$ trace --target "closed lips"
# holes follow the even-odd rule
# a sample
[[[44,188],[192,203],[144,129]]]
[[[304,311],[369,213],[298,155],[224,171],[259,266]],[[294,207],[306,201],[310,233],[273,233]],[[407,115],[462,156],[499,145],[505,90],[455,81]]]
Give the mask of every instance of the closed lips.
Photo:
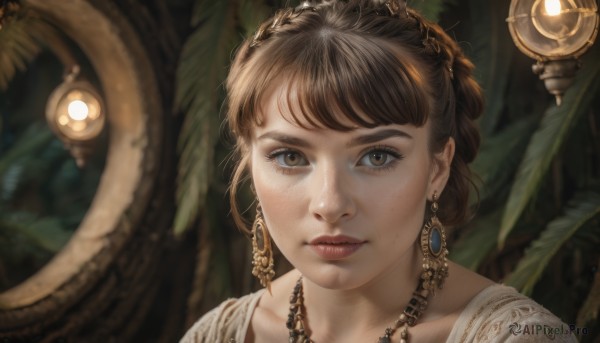
[[[356,244],[360,244],[363,242],[319,242],[315,243],[312,244],[332,245],[343,245]]]
[[[309,243],[313,251],[322,259],[328,261],[338,261],[349,257],[362,247],[367,241],[341,235],[339,236],[321,236],[314,239]]]
[[[351,237],[339,236],[334,236],[332,237],[319,237],[313,240],[308,244],[315,245],[352,245],[365,243],[367,241],[356,239]]]

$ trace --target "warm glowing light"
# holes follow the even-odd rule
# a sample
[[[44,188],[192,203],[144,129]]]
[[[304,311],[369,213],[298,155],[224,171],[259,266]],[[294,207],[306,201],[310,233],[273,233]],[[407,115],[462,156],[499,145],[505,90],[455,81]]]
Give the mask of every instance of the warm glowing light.
[[[70,118],[74,120],[80,120],[78,121],[84,120],[88,117],[89,113],[89,109],[86,103],[80,100],[73,100],[75,101],[70,102],[67,109]]]
[[[82,121],[79,121],[71,123],[70,128],[75,132],[81,132],[85,130],[88,126],[85,122]]]
[[[60,115],[58,118],[58,123],[63,126],[64,126],[68,125],[69,121],[69,117],[65,115]]]
[[[544,0],[544,5],[546,13],[550,16],[556,16],[560,14],[561,14],[562,8],[560,1],[561,0]]]

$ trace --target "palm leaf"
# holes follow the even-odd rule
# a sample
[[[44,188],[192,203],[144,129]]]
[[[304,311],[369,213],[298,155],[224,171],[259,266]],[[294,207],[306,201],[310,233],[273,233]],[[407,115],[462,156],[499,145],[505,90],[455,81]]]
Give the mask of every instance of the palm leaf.
[[[515,122],[496,135],[489,137],[484,137],[481,149],[477,157],[471,166],[474,172],[480,177],[483,184],[480,194],[480,200],[482,201],[497,194],[500,190],[504,189],[509,180],[513,175],[520,162],[532,131],[534,130],[536,122],[534,116],[529,117]]]
[[[0,30],[0,90],[6,90],[10,82],[18,70],[23,72],[29,63],[36,57],[41,50],[41,43],[44,32],[48,29],[48,25],[39,19],[31,16],[26,15],[26,13],[20,13],[9,20]]]
[[[527,295],[531,294],[533,288],[552,258],[561,247],[580,229],[586,230],[585,224],[599,215],[600,215],[600,194],[592,192],[584,192],[576,195],[572,201],[568,204],[563,216],[555,219],[549,223],[538,239],[533,242],[531,246],[527,249],[523,258],[521,259],[513,273],[507,278],[506,283],[520,290]]]
[[[469,3],[470,19],[472,23],[469,35],[469,44],[471,48],[469,52],[476,67],[475,74],[486,94],[485,111],[479,122],[483,135],[490,135],[494,132],[505,105],[506,99],[506,89],[510,75],[509,71],[515,47],[510,38],[504,18],[500,13],[504,13],[509,6],[509,0],[495,1],[470,0]]]
[[[592,110],[588,112],[585,119],[581,119],[570,135],[570,137],[561,156],[564,175],[574,182],[573,187],[577,189],[588,188],[593,181],[595,166],[600,166],[600,159],[596,158],[600,155],[600,133],[593,124],[600,113],[594,113],[594,109],[600,108],[600,101],[596,105],[592,105]]]
[[[600,308],[600,273],[596,272],[590,291],[578,313],[576,322],[578,327],[585,327],[587,323],[597,320]]]
[[[412,1],[408,1],[407,5],[411,8],[416,10],[425,17],[430,20],[434,22],[438,22],[441,14],[445,9],[448,4],[452,4],[456,3],[456,0],[414,0]]]
[[[263,0],[241,0],[239,8],[238,15],[240,19],[240,23],[246,35],[252,34],[258,27],[262,21],[266,20],[273,10],[268,6],[267,6]]]
[[[64,246],[71,236],[71,232],[65,230],[58,218],[50,217],[39,218],[34,214],[26,212],[14,212],[9,214],[4,213],[0,219],[0,230],[7,232],[12,235],[20,235],[26,238],[32,244],[38,248],[48,252],[56,253]]]
[[[565,95],[563,104],[559,107],[552,105],[546,112],[539,128],[534,134],[528,146],[509,195],[503,218],[499,235],[499,245],[502,246],[531,198],[536,194],[542,181],[548,170],[552,161],[567,140],[569,134],[580,118],[587,112],[592,101],[597,95],[600,85],[600,64],[596,62],[600,59],[600,49],[593,49],[584,63],[586,69],[578,74],[578,79]]]
[[[51,131],[40,125],[33,125],[29,126],[19,139],[18,141],[14,143],[10,150],[3,153],[0,159],[0,176],[4,174],[9,167],[16,161],[24,157],[31,156],[37,151],[48,144],[54,137]]]
[[[175,233],[179,234],[189,227],[203,206],[212,175],[214,148],[219,129],[218,120],[221,95],[220,86],[226,75],[226,68],[235,37],[235,10],[233,1],[225,1],[197,0],[192,18],[192,25],[198,26],[185,43],[177,72],[176,103],[186,114],[178,144],[180,157],[178,169],[177,200],[178,206],[174,226]]]
[[[469,231],[460,238],[457,242],[453,244],[450,255],[451,260],[463,266],[472,270],[476,270],[490,253],[496,245],[496,239],[499,228],[498,222],[502,213],[499,209],[486,215],[478,217],[469,225]]]

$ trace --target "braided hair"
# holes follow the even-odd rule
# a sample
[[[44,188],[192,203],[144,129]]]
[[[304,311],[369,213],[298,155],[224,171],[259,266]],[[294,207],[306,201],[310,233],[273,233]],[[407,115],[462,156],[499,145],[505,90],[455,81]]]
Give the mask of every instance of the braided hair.
[[[234,219],[240,228],[246,229],[237,208],[236,199],[237,187],[247,168],[253,128],[262,123],[261,102],[276,81],[284,81],[290,89],[296,90],[297,98],[288,99],[289,109],[294,121],[300,125],[346,131],[353,129],[347,123],[369,128],[391,124],[410,124],[421,127],[430,119],[430,137],[429,148],[432,153],[441,151],[450,137],[455,140],[455,152],[447,184],[440,198],[439,217],[449,226],[462,224],[470,217],[468,199],[472,182],[468,165],[475,157],[481,140],[475,122],[483,110],[483,93],[471,74],[474,66],[466,57],[456,42],[438,26],[396,0],[385,1],[369,0],[323,0],[319,1],[305,1],[300,7],[281,9],[261,24],[255,34],[245,40],[237,52],[226,82],[228,97],[227,119],[232,133],[237,137],[236,150],[241,155],[232,182],[230,197]]]

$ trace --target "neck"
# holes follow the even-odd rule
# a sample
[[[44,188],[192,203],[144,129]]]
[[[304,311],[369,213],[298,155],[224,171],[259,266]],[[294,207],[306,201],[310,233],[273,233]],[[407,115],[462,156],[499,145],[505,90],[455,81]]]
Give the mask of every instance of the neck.
[[[390,326],[398,317],[407,305],[419,282],[422,256],[417,248],[409,250],[405,256],[378,277],[356,288],[343,290],[323,288],[307,279],[303,279],[304,301],[306,317],[305,321],[312,338],[317,342],[332,341],[333,337],[340,341],[340,333],[344,333],[351,337],[359,337],[374,331],[373,341],[382,334],[386,327]]]

